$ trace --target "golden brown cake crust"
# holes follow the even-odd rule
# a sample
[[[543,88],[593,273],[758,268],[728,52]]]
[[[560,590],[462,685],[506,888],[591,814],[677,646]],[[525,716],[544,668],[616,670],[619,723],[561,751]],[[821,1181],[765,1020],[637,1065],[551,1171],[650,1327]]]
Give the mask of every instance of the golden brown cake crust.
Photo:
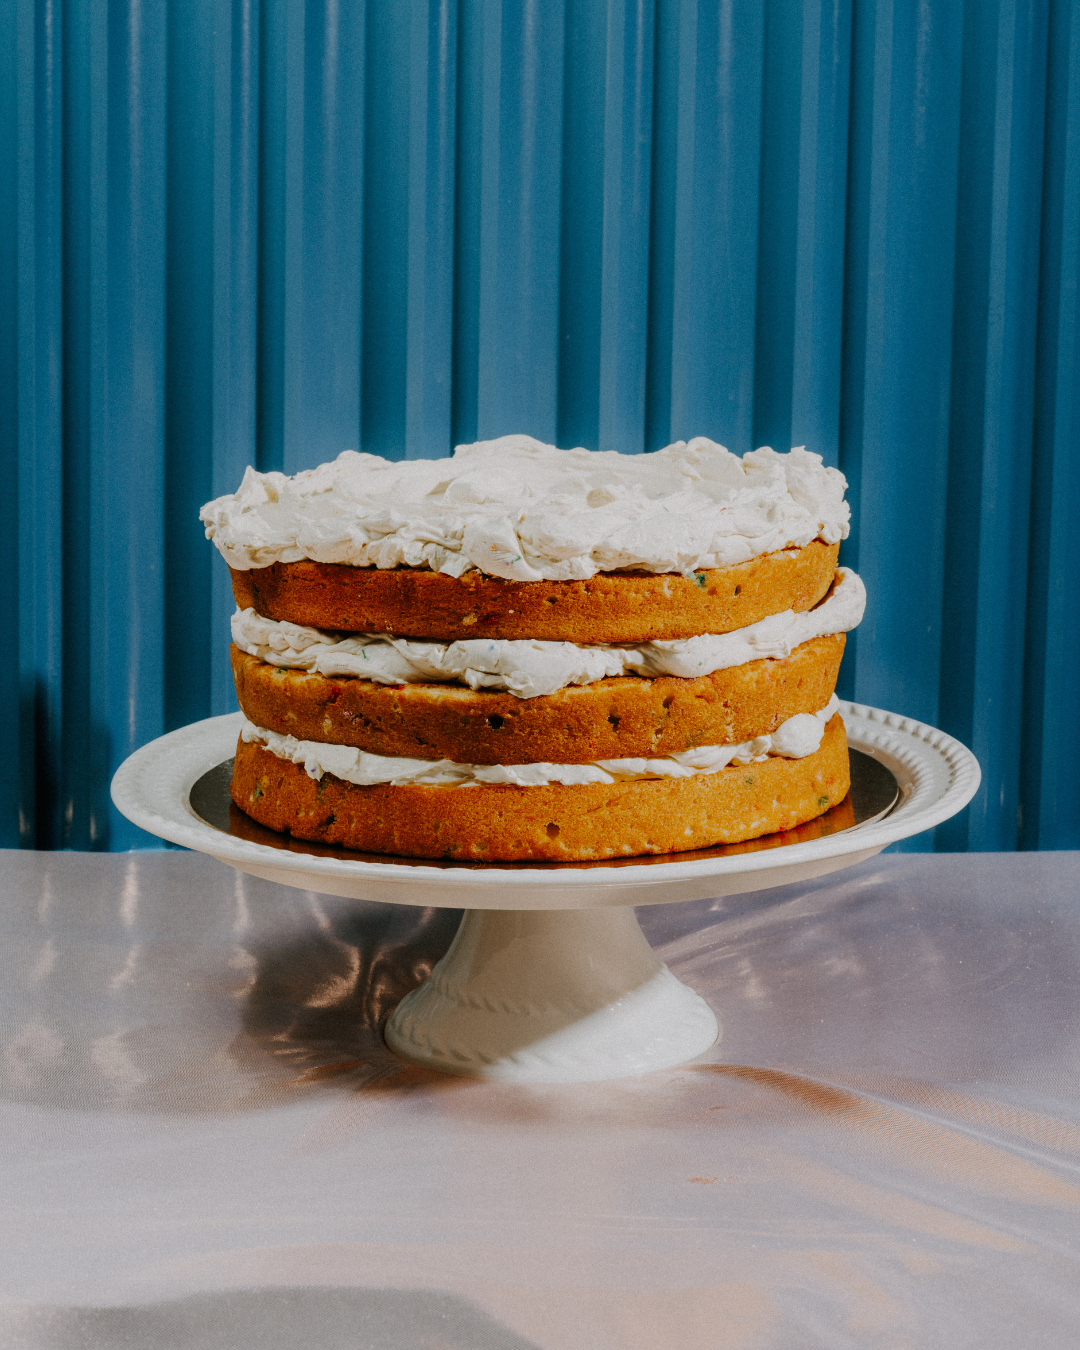
[[[238,743],[231,793],[236,805],[261,824],[306,840],[401,856],[497,861],[529,860],[570,861],[685,851],[745,840],[788,829],[820,815],[846,797],[850,784],[846,738],[839,714],[830,721],[818,752],[801,759],[776,758],[690,778],[566,786],[521,787],[498,785],[441,788],[424,784],[355,786],[326,774],[317,783],[299,766],[280,759],[259,744]]]
[[[776,551],[726,569],[705,570],[687,578],[679,574],[602,573],[584,582],[513,582],[474,571],[458,579],[422,569],[374,569],[303,561],[232,573],[233,592],[240,609],[253,608],[263,616],[334,631],[368,632],[445,641],[481,637],[570,641],[581,643],[632,643],[732,631],[784,610],[808,611],[825,595],[833,581],[839,546],[814,540],[804,548]]]
[[[816,638],[797,647],[787,659],[761,659],[695,679],[616,677],[526,700],[501,692],[435,684],[387,686],[356,678],[334,677],[273,667],[233,646],[230,653],[241,710],[256,725],[304,740],[348,745],[377,754],[481,764],[580,763],[597,759],[668,755],[699,745],[731,744],[772,732],[789,716],[821,710],[833,693],[846,636],[839,634]]]

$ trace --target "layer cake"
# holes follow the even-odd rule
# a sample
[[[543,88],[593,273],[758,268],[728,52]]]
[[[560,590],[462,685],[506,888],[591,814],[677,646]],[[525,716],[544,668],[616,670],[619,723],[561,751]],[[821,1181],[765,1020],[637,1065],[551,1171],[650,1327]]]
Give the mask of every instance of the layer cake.
[[[809,821],[844,799],[849,787],[846,741],[833,694],[845,636],[860,620],[866,596],[858,577],[835,563],[848,523],[844,477],[804,450],[759,450],[739,458],[704,437],[641,457],[553,448],[520,435],[458,448],[451,460],[392,462],[353,452],[294,478],[248,470],[240,490],[206,505],[201,518],[231,568],[235,598],[232,661],[243,724],[231,786],[235,804],[260,823],[305,839],[397,855],[493,861],[536,859],[569,861],[672,852],[746,840]]]

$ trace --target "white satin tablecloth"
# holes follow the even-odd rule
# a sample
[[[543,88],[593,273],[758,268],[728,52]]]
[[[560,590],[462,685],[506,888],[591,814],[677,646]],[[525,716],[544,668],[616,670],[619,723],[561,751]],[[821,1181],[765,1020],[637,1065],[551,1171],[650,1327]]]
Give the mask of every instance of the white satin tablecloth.
[[[380,1044],[377,1026],[450,941],[456,914],[361,904],[260,883],[192,853],[83,855],[0,853],[0,1347],[35,1350],[743,1350],[1077,1347],[1080,1335],[1080,854],[887,856],[816,882],[751,895],[640,911],[645,930],[666,961],[720,1013],[724,1039],[699,1063],[644,1078],[597,1085],[527,1088],[444,1078],[399,1065]]]

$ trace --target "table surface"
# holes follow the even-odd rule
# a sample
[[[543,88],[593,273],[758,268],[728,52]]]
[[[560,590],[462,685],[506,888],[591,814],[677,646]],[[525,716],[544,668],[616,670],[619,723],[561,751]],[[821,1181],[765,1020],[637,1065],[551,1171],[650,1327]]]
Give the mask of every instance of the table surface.
[[[377,1029],[392,1005],[424,976],[453,935],[455,912],[368,904],[277,887],[188,852],[103,855],[0,852],[0,991],[0,1349],[137,1350],[660,1350],[1075,1347],[1080,1323],[1080,854],[889,855],[816,881],[753,894],[639,910],[645,932],[675,973],[705,996],[723,1021],[723,1041],[693,1066],[606,1084],[528,1088],[443,1077],[400,1065],[382,1046]]]

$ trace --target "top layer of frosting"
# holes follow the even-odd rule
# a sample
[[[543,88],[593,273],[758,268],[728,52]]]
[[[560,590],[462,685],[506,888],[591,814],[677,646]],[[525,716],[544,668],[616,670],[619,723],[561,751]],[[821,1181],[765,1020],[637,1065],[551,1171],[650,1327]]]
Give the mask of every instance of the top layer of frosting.
[[[346,450],[335,461],[291,477],[248,469],[239,490],[208,503],[200,512],[207,532],[232,568],[245,570],[304,559],[366,567],[424,566],[456,577],[472,569],[517,581],[585,579],[605,570],[636,569],[660,573],[730,566],[784,547],[803,547],[817,537],[832,544],[847,536],[849,516],[843,475],[800,447],[782,455],[766,447],[738,457],[702,436],[646,455],[555,449],[520,434],[458,447],[451,459],[394,462]]]

